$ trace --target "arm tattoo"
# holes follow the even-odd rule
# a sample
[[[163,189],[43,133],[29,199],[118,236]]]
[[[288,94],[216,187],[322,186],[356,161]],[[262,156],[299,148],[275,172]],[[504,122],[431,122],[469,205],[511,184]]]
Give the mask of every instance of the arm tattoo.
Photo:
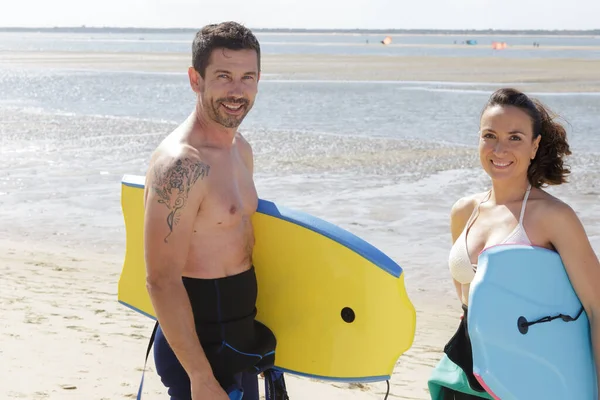
[[[163,204],[170,210],[166,220],[169,231],[163,242],[168,243],[168,238],[173,231],[174,226],[178,224],[180,215],[179,212],[186,204],[190,190],[198,179],[204,179],[209,174],[210,166],[200,161],[196,161],[186,158],[177,160],[174,166],[166,169],[159,166],[154,167],[155,179],[153,189],[159,198],[158,203]]]

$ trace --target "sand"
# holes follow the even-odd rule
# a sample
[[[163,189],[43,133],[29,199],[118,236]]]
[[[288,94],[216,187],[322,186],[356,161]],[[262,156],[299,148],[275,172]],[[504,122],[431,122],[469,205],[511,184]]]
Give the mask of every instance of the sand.
[[[0,397],[4,399],[132,399],[136,397],[148,341],[153,325],[150,320],[118,304],[116,300],[116,285],[121,265],[118,255],[111,256],[19,241],[1,240],[0,245],[0,273],[2,277],[2,289],[0,293],[0,308],[3,312],[0,327],[0,376],[8,378],[0,388]],[[414,345],[399,361],[391,381],[391,398],[410,399],[427,399],[426,378],[439,358],[441,348],[458,321],[459,310],[452,306],[440,307],[439,301],[434,308],[423,301],[415,303],[418,310],[418,331]],[[383,399],[386,388],[385,382],[362,384],[331,383],[287,375],[287,385],[293,400],[312,399]],[[143,399],[166,399],[164,390],[155,371],[151,356],[146,373]]]
[[[262,62],[264,79],[316,79],[339,80],[402,81],[419,81],[502,84],[518,84],[522,90],[541,92],[600,92],[600,59],[538,58],[523,59],[492,57],[431,57],[318,55],[264,55]],[[100,69],[105,70],[186,73],[190,62],[190,55],[174,53],[165,54],[151,53],[91,53],[69,52],[0,52],[0,66],[87,69]]]
[[[0,387],[0,399],[95,399],[102,400],[135,399],[142,374],[145,353],[153,324],[150,320],[117,303],[117,283],[121,268],[123,247],[102,252],[84,248],[78,250],[70,246],[61,246],[56,237],[44,242],[30,240],[26,237],[0,238],[0,343],[0,375],[6,379]],[[446,244],[436,235],[447,237],[444,227],[446,221],[440,218],[431,236],[424,236],[420,214],[437,206],[435,201],[422,204],[425,191],[413,196],[403,196],[401,202],[405,208],[415,212],[403,220],[409,232],[400,242],[396,237],[376,242],[385,252],[405,253],[401,265],[410,254],[410,263],[406,267],[408,293],[417,311],[417,331],[412,348],[400,357],[393,372],[389,399],[429,399],[426,382],[434,366],[442,355],[442,348],[456,328],[461,312],[448,275],[438,276],[431,273],[432,267],[447,258]],[[386,382],[363,384],[335,383],[287,375],[286,379],[291,400],[341,400],[352,399],[361,400],[384,399]],[[556,193],[579,211],[595,250],[600,251],[600,216],[597,211],[597,193],[569,196],[567,188]],[[150,356],[146,374],[143,399],[151,400],[166,399],[165,390],[155,372],[153,361]],[[423,190],[434,191],[434,182],[429,182]],[[411,256],[409,246],[417,248]]]

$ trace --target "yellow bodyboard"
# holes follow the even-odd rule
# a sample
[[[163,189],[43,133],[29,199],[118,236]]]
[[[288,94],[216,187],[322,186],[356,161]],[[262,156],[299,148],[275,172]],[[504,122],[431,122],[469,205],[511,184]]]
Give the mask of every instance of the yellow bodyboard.
[[[258,282],[257,319],[271,329],[277,338],[276,367],[287,372],[330,380],[353,381],[375,381],[389,379],[398,359],[413,343],[416,325],[416,312],[405,290],[403,270],[387,256],[361,239],[342,229],[308,214],[280,207],[273,203],[261,199],[253,220],[256,241],[253,256],[253,260]],[[143,203],[144,177],[125,175],[122,182],[122,207],[126,229],[126,253],[118,290],[118,301],[152,318],[154,313],[145,284],[145,267],[143,245],[143,228],[144,208]]]

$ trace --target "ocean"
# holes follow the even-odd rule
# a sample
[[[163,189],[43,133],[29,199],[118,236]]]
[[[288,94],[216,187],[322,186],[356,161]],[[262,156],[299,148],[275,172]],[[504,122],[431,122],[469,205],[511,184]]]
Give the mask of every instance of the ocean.
[[[361,55],[445,56],[477,57],[486,56],[501,57],[530,58],[547,57],[600,58],[600,36],[584,36],[484,35],[389,35],[392,39],[392,43],[386,47],[379,44],[388,35],[384,33],[326,34],[319,33],[298,34],[259,32],[256,35],[265,54],[310,54]],[[0,32],[0,51],[75,51],[98,52],[149,52],[153,53],[190,52],[193,33],[132,33],[112,32],[104,33],[100,31],[91,33],[75,32],[52,33],[46,32]],[[492,50],[491,44],[496,41],[519,47],[508,52]],[[477,46],[466,45],[466,41],[475,41]],[[540,43],[539,47],[534,47],[533,43]]]
[[[257,102],[240,129],[254,147],[258,196],[322,217],[368,240],[394,258],[413,277],[407,286],[430,284],[443,291],[451,290],[445,262],[450,244],[449,209],[459,197],[486,189],[489,182],[479,166],[476,149],[479,113],[486,100],[497,85],[485,83],[455,85],[450,82],[407,82],[287,80],[266,76],[261,81]],[[41,65],[37,68],[0,67],[0,238],[41,241],[123,257],[124,229],[119,200],[121,177],[125,174],[145,174],[148,158],[158,143],[191,112],[195,100],[185,73],[51,69]],[[416,44],[453,44],[454,40],[477,39],[480,44],[497,40],[526,45],[535,41],[569,48],[544,51],[532,48],[503,53],[484,48],[400,47],[375,45],[379,35],[315,35],[259,34],[265,55],[292,52],[299,54],[455,55],[541,57],[575,57],[600,58],[600,51],[578,50],[577,46],[599,46],[598,38],[556,37],[505,37],[397,36],[393,41]],[[565,118],[573,154],[569,161],[573,170],[570,184],[551,190],[578,207],[596,249],[600,248],[599,174],[600,170],[600,93],[533,93]],[[161,34],[0,33],[0,58],[3,51],[158,52],[189,52],[191,35]]]

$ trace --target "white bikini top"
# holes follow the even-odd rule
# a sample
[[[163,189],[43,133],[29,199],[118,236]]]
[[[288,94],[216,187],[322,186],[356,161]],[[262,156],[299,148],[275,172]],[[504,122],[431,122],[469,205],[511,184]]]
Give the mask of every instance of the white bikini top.
[[[491,190],[486,197],[480,202],[473,212],[465,227],[455,242],[450,251],[449,256],[449,269],[454,279],[462,284],[468,284],[473,280],[477,268],[477,264],[472,264],[470,255],[468,251],[467,242],[467,235],[469,229],[479,214],[480,205],[489,198]],[[514,229],[500,244],[507,244],[505,243],[531,245],[531,242],[525,231],[523,224],[523,219],[527,201],[531,190],[531,185],[529,185],[526,192],[523,200],[518,224]]]

